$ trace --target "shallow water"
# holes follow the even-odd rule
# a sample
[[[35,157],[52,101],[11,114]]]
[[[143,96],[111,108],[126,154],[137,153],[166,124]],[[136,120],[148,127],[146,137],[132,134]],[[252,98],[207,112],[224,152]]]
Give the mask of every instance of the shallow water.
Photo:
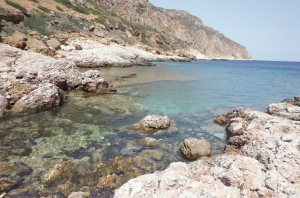
[[[204,62],[181,63],[157,63],[158,67],[104,68],[99,71],[105,79],[112,80],[116,76],[125,76],[136,72],[137,77],[115,82],[119,90],[119,94],[91,94],[73,91],[69,95],[68,102],[61,107],[39,113],[16,117],[10,117],[0,122],[0,161],[22,162],[33,169],[31,174],[23,177],[22,182],[12,188],[29,189],[28,194],[46,193],[50,190],[42,187],[41,178],[52,166],[60,162],[70,160],[76,164],[79,181],[73,181],[71,191],[85,191],[95,188],[104,187],[98,183],[100,178],[114,173],[123,179],[112,182],[111,187],[118,187],[129,179],[148,172],[165,169],[171,162],[180,161],[186,161],[179,151],[179,147],[182,141],[188,137],[205,138],[211,142],[213,155],[222,153],[226,142],[226,136],[224,128],[214,124],[213,119],[216,115],[227,112],[241,106],[258,110],[265,111],[269,103],[279,102],[285,98],[299,95],[300,81],[300,63],[286,62],[239,61],[202,61]],[[168,133],[164,132],[153,134],[123,132],[122,127],[136,123],[149,114],[167,115],[171,119],[175,121],[177,130]],[[140,140],[145,137],[154,137],[160,141],[160,147],[150,149],[144,147]],[[129,168],[116,168],[116,159],[119,155],[132,161]],[[53,186],[54,189],[63,191],[61,187]],[[100,163],[103,168],[97,169]]]

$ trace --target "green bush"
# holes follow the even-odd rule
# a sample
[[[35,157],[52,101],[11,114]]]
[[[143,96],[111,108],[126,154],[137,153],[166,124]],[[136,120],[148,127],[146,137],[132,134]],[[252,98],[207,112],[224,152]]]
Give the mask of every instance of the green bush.
[[[0,12],[5,12],[6,10],[4,8],[0,7]]]
[[[82,13],[88,15],[89,13],[88,9],[81,6],[74,5],[68,0],[55,0],[56,2],[61,4],[67,7],[68,8],[72,9],[80,13]]]
[[[58,6],[56,6],[56,9],[63,12],[64,10]]]
[[[28,0],[36,3],[40,2],[37,0]]]
[[[151,47],[152,47],[151,43],[146,39],[145,34],[142,34],[141,39],[142,43]]]
[[[99,17],[95,19],[96,22],[101,24],[104,25],[105,21],[105,19]]]
[[[43,6],[40,6],[39,4],[38,9],[39,9],[45,12],[46,13],[50,13],[51,11],[51,10]]]
[[[11,28],[5,27],[2,28],[3,32],[4,32],[9,36],[10,36],[16,31]]]
[[[20,4],[13,2],[9,0],[5,0],[5,3],[23,12],[27,12],[27,9],[20,5]]]
[[[126,29],[120,21],[118,24],[118,29],[124,32],[126,31]]]
[[[46,30],[46,24],[47,26],[46,20],[39,12],[38,14],[34,14],[30,17],[27,18],[24,22],[24,26],[29,28],[29,29],[38,31],[40,34],[45,35],[50,35],[51,33]]]
[[[170,49],[170,47],[169,46],[165,44],[162,44],[158,46],[160,48],[164,50],[165,51],[171,50]]]

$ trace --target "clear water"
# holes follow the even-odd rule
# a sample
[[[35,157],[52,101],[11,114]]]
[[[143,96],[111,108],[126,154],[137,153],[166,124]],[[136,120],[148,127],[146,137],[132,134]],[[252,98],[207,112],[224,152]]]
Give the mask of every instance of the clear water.
[[[42,187],[41,178],[53,165],[63,161],[69,160],[76,164],[79,180],[73,183],[72,191],[86,191],[92,188],[99,188],[98,180],[114,173],[122,178],[111,186],[117,188],[129,179],[145,173],[164,169],[172,162],[186,160],[179,150],[180,142],[189,137],[204,138],[212,142],[212,155],[221,154],[226,143],[225,129],[215,124],[212,119],[217,115],[228,112],[240,106],[265,111],[268,104],[292,97],[300,94],[300,63],[288,62],[236,61],[202,61],[204,62],[181,63],[157,63],[158,67],[106,68],[99,70],[105,79],[111,80],[116,76],[122,76],[136,73],[138,77],[114,83],[119,90],[118,94],[91,94],[73,91],[69,95],[69,101],[62,106],[51,110],[17,117],[12,116],[0,121],[0,161],[22,162],[33,169],[32,173],[23,177],[23,181],[13,188],[26,189],[29,194],[45,193],[50,191]],[[149,114],[167,115],[171,119],[175,121],[177,130],[173,133],[148,134],[142,133],[131,133],[124,131],[122,127],[134,124]],[[127,159],[132,159],[132,167],[125,170],[116,169],[114,158],[121,156]],[[143,137],[154,137],[160,141],[160,147],[150,149],[143,146],[140,141]],[[58,186],[51,186],[58,191],[64,191]],[[103,169],[94,168],[103,163]]]

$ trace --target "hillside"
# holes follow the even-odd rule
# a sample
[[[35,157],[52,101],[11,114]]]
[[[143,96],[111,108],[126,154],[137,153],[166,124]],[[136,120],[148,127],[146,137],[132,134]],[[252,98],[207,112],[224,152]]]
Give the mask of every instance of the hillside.
[[[141,49],[152,53],[172,56],[174,55],[190,58],[194,56],[199,59],[252,59],[245,47],[229,39],[219,32],[209,27],[205,26],[201,20],[185,11],[169,10],[155,7],[146,0],[134,0],[130,1],[118,0],[72,0],[72,2],[68,0],[6,0],[0,2],[0,19],[5,20],[1,22],[0,28],[0,36],[4,41],[16,31],[26,34],[34,30],[42,35],[49,36],[59,33],[67,33],[72,34],[76,33],[94,40],[105,39],[122,45],[133,46],[140,46]]]

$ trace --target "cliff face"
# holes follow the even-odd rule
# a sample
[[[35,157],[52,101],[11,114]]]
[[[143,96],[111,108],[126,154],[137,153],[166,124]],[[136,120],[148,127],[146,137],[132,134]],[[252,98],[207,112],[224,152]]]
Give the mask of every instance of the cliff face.
[[[253,59],[248,53],[245,47],[233,41],[226,37],[221,33],[203,24],[202,20],[192,15],[185,11],[175,10],[171,10],[160,8],[154,6],[146,0],[93,0],[97,3],[109,10],[124,18],[132,23],[140,24],[140,25],[156,29],[162,33],[167,39],[171,41],[170,45],[177,49],[180,48],[186,49],[193,48],[197,50],[204,55],[210,58],[248,59]]]

